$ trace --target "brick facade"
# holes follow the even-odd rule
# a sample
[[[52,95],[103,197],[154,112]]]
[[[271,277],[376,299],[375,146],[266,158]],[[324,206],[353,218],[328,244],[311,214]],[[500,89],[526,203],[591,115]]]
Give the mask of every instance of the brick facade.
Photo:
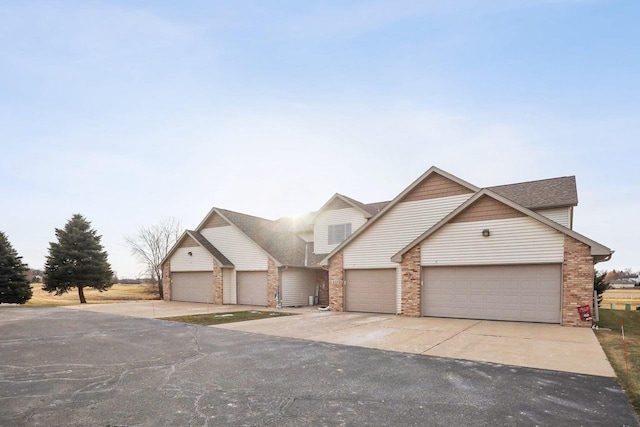
[[[343,253],[339,252],[329,260],[329,270],[328,274],[329,284],[329,305],[331,311],[338,311],[340,312],[344,311],[344,278],[343,257]]]
[[[223,277],[222,268],[214,262],[213,271],[213,304],[219,305],[223,305]]]
[[[163,301],[171,301],[171,278],[170,261],[167,261],[162,268],[162,272],[163,276],[161,285],[163,288]]]
[[[591,327],[591,321],[581,321],[577,307],[583,305],[589,305],[593,311],[593,289],[594,265],[589,246],[570,237],[565,235],[564,240],[563,286],[562,296],[563,300],[562,305],[562,326],[568,326]]]
[[[279,294],[279,272],[273,260],[270,258],[268,259],[267,282],[267,297],[268,307],[276,307],[278,303],[275,297],[277,292]]]
[[[421,317],[421,251],[421,245],[418,244],[403,255],[401,265],[401,275],[402,279],[401,288],[402,293],[401,300],[401,314],[405,316],[416,317]]]
[[[318,299],[319,305],[324,306],[329,305],[329,281],[328,270],[320,269],[316,271],[316,285],[318,288]]]

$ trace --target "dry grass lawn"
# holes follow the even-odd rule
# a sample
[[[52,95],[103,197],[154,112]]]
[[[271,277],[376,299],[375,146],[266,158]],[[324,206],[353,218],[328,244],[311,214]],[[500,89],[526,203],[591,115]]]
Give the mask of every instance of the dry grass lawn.
[[[611,303],[615,304],[616,309],[624,310],[627,303],[631,304],[631,308],[635,310],[635,307],[640,306],[640,289],[610,289],[605,291],[603,295],[602,307],[609,308]]]
[[[640,311],[625,311],[601,309],[599,327],[608,328],[612,331],[597,330],[596,335],[616,373],[618,380],[624,389],[631,403],[640,415]],[[624,323],[624,327],[629,367],[629,375],[626,370],[620,323],[621,319]]]
[[[158,295],[150,285],[121,285],[115,284],[108,291],[100,292],[92,288],[85,288],[84,293],[88,304],[97,304],[119,302],[130,300],[149,300],[158,299]],[[49,306],[72,305],[80,303],[77,291],[75,288],[63,295],[58,296],[49,293],[42,290],[42,284],[32,284],[33,296],[25,305],[28,306]]]

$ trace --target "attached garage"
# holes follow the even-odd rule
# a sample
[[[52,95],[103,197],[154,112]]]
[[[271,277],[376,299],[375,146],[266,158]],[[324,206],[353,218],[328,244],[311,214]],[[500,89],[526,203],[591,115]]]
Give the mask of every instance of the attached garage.
[[[213,271],[206,272],[172,272],[171,277],[171,300],[176,301],[208,303],[213,303],[214,292],[213,279]]]
[[[245,305],[268,306],[267,278],[267,271],[253,271],[249,272],[245,271],[236,273],[237,281],[237,303],[241,305]]]
[[[396,269],[365,269],[361,270],[346,270],[345,305],[347,311],[367,312],[378,313],[396,313]]]
[[[481,266],[423,267],[422,315],[426,316],[549,323],[560,323],[562,278],[562,264],[540,264],[536,265],[501,265]]]

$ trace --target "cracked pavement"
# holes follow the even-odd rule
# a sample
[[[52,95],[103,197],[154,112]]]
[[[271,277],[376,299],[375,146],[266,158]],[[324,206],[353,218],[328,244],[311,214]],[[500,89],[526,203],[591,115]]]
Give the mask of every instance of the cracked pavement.
[[[611,378],[557,372],[423,356],[262,335],[149,319],[142,319],[57,308],[1,307],[0,312],[0,426],[105,426],[328,425],[640,425],[620,386]]]

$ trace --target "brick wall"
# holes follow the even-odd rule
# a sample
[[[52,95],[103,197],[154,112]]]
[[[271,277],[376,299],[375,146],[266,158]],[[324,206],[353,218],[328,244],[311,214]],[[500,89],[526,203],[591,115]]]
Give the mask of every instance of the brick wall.
[[[319,303],[321,306],[325,306],[329,305],[329,286],[328,271],[323,269],[318,269],[320,270],[316,270],[316,287],[317,285],[319,290],[318,295]]]
[[[279,272],[273,260],[270,257],[268,260],[267,283],[268,300],[268,307],[277,307],[277,302],[275,298],[275,294],[279,292]]]
[[[591,321],[582,321],[576,308],[581,305],[590,305],[593,311],[593,285],[594,269],[593,258],[590,253],[590,247],[585,244],[565,235],[564,240],[563,286],[562,326],[568,326],[591,327]]]
[[[344,281],[343,254],[344,253],[340,252],[333,256],[329,261],[329,271],[328,275],[329,283],[329,305],[331,311],[337,311],[341,312],[344,311],[344,287],[343,289]]]
[[[401,273],[402,277],[401,288],[402,293],[401,300],[401,314],[405,316],[416,317],[421,317],[421,268],[420,264],[421,258],[420,250],[422,245],[418,244],[403,255],[401,265]]]
[[[214,262],[213,271],[213,282],[214,290],[213,303],[219,305],[223,305],[223,275],[222,268]]]
[[[163,287],[163,300],[167,301],[171,301],[171,278],[170,261],[168,261],[163,265],[163,269],[162,271],[163,277],[161,286]]]

